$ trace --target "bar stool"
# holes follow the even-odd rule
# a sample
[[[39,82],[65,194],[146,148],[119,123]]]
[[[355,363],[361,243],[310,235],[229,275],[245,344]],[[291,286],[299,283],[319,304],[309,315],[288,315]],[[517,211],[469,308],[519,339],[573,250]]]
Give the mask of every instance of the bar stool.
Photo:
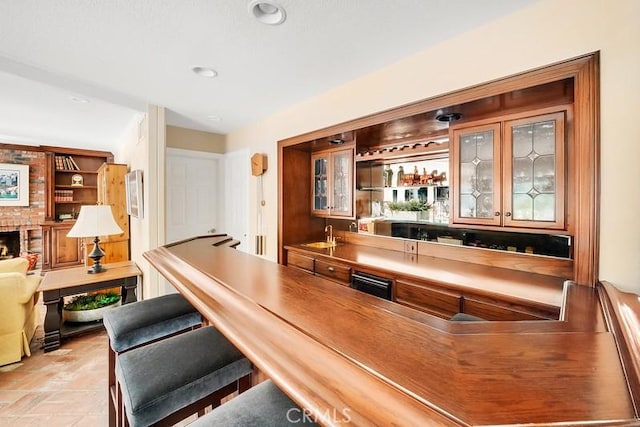
[[[118,356],[116,368],[116,378],[121,388],[124,407],[125,419],[132,427],[154,425],[172,425],[197,412],[202,413],[209,404],[215,408],[220,405],[221,399],[236,391],[241,393],[250,388],[251,382],[252,365],[216,328],[207,326],[128,351]]]
[[[115,378],[115,367],[117,355],[138,347],[172,335],[199,327],[202,323],[202,317],[188,301],[180,294],[167,295],[120,306],[104,314],[103,322],[109,338],[108,355],[109,419],[109,425],[121,425],[122,419],[121,397],[118,385]]]
[[[309,426],[317,426],[315,422],[269,379],[236,397],[202,417],[189,424],[190,427],[203,427],[214,426],[235,427],[258,426],[262,427]]]

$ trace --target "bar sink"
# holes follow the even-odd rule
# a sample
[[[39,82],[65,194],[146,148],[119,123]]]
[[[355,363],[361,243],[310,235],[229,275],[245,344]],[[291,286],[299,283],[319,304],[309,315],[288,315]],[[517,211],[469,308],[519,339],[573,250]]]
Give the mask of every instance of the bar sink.
[[[306,246],[314,248],[329,248],[334,247],[337,245],[334,243],[327,242],[323,241],[319,241],[321,242],[315,242],[303,244],[303,246]]]

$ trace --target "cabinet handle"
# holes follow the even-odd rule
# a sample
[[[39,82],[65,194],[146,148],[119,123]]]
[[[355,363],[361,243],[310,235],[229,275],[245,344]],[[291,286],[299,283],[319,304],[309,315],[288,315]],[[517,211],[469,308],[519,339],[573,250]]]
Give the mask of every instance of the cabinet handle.
[[[510,217],[512,215],[511,212],[506,212],[505,215],[506,217]]]
[[[331,272],[335,272],[335,268],[331,266],[327,267],[327,269]]]
[[[500,211],[497,211],[493,214],[496,216],[500,216],[501,212],[500,214]]]

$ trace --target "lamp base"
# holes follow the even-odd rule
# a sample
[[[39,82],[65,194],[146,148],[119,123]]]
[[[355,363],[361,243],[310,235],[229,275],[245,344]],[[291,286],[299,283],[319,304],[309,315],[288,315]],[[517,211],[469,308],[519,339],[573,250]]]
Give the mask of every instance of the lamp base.
[[[87,271],[90,274],[95,274],[107,271],[107,269],[102,266],[99,260],[105,255],[99,245],[99,238],[96,236],[93,242],[94,243],[94,247],[92,251],[88,256],[90,258],[94,261],[92,268]]]
[[[107,271],[107,269],[102,266],[102,265],[98,263],[99,264],[95,264],[89,269],[87,271],[88,274],[95,274]]]

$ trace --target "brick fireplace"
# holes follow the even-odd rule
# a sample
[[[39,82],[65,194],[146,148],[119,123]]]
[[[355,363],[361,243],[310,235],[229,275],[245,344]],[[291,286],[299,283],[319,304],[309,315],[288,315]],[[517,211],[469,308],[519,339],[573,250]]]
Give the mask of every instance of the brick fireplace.
[[[0,163],[7,163],[29,165],[29,206],[0,206],[0,241],[8,233],[13,233],[13,239],[18,241],[18,254],[29,251],[42,254],[42,235],[41,226],[45,218],[46,191],[45,187],[46,165],[46,157],[44,151],[30,150],[28,146],[23,147],[0,143]],[[2,245],[0,245],[0,258],[2,258]],[[11,252],[16,252],[14,247]]]

